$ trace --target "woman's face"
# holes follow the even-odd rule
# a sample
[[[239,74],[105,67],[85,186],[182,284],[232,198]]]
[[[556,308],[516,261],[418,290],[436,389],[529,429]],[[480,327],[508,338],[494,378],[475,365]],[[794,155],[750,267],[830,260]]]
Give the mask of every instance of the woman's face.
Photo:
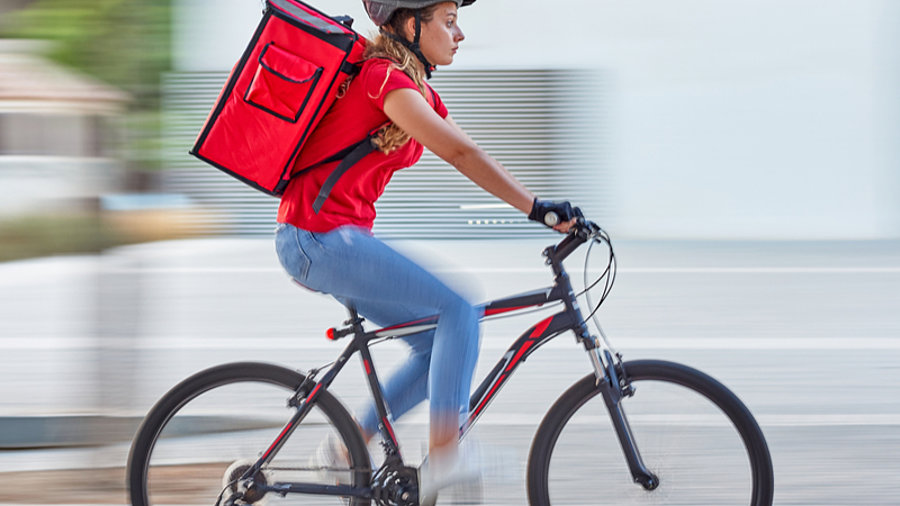
[[[452,62],[460,43],[465,37],[457,23],[457,3],[448,1],[438,5],[431,20],[422,24],[420,40],[420,49],[428,61],[435,65],[448,65]],[[414,20],[412,20],[411,34],[414,34]]]

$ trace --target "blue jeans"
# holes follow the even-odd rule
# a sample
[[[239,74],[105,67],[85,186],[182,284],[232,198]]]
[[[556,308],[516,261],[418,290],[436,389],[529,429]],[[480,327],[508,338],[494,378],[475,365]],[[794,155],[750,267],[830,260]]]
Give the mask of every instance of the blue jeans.
[[[352,305],[365,319],[383,327],[439,314],[437,329],[402,338],[412,348],[408,360],[382,385],[386,402],[395,420],[429,397],[433,435],[439,420],[455,424],[467,415],[472,378],[478,357],[480,308],[474,306],[431,274],[362,229],[347,226],[325,233],[312,233],[287,224],[279,224],[276,230],[276,250],[282,265],[294,280],[310,289],[330,294],[345,305]],[[358,422],[367,436],[376,434],[379,422],[374,406],[370,404]]]

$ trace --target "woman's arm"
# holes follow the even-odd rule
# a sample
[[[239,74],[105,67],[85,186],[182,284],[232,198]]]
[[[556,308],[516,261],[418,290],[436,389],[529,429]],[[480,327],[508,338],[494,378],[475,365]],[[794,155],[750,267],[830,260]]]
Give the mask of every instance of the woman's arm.
[[[535,196],[505,168],[482,149],[448,116],[446,120],[441,118],[418,91],[408,88],[391,90],[384,98],[384,111],[393,122],[436,155],[452,165],[463,174],[482,188],[526,214],[531,211]]]

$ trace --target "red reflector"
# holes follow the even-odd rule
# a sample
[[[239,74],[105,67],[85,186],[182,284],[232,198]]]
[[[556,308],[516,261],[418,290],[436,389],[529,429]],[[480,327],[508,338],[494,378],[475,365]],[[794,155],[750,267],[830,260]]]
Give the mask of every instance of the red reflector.
[[[326,337],[330,340],[335,340],[335,329],[333,328],[329,328],[326,332]]]

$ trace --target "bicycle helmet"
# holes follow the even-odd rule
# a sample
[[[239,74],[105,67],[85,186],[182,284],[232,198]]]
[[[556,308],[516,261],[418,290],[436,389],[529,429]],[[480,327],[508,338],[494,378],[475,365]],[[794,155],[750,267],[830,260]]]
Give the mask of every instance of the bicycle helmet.
[[[363,0],[366,11],[371,20],[379,27],[381,32],[386,36],[397,41],[407,47],[424,65],[426,78],[430,79],[435,66],[424,56],[419,45],[421,30],[421,16],[419,10],[446,1],[454,1],[460,7],[473,4],[476,0]],[[415,9],[415,30],[413,42],[384,29],[384,25],[388,23],[396,10],[402,8]]]
[[[363,0],[364,5],[367,13],[370,18],[377,26],[381,27],[389,21],[392,14],[399,8],[420,9],[445,1],[455,1],[459,7],[471,5],[476,0]]]

